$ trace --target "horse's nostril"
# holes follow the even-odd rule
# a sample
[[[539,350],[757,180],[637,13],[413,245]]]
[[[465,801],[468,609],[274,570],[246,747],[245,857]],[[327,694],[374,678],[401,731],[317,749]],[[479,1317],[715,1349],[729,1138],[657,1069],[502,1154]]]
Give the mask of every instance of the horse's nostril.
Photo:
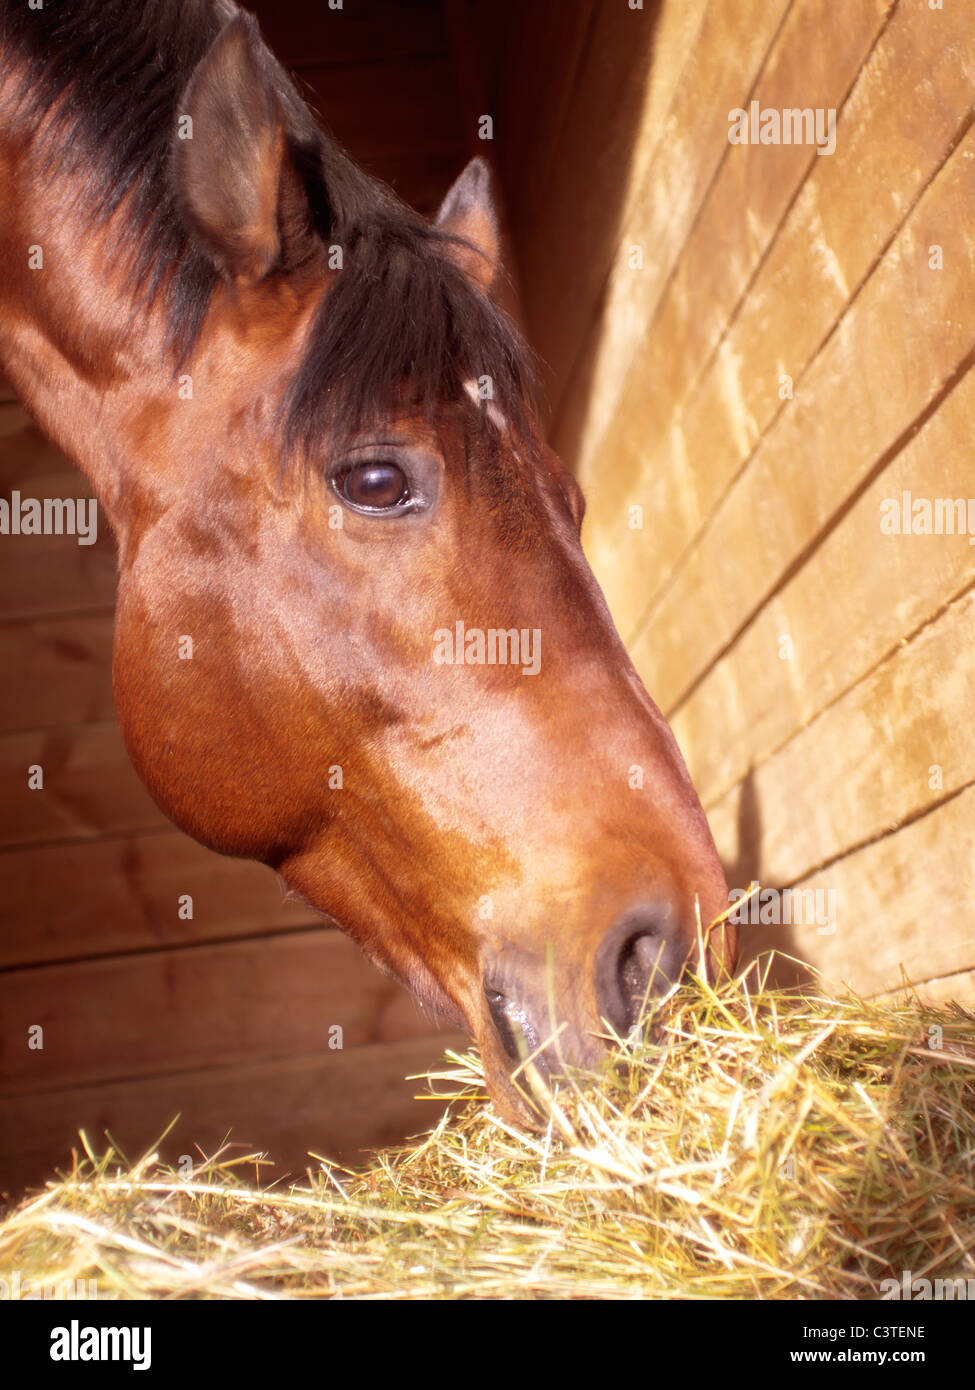
[[[644,994],[651,988],[658,961],[666,946],[657,932],[644,934],[627,941],[620,955],[617,968],[618,982],[624,1001],[628,1000],[635,1006],[641,1006]]]
[[[626,1036],[640,1020],[647,1001],[666,992],[682,972],[687,955],[681,936],[676,912],[669,903],[633,910],[618,921],[603,940],[596,956],[595,983],[597,998],[603,1017],[620,1036]]]

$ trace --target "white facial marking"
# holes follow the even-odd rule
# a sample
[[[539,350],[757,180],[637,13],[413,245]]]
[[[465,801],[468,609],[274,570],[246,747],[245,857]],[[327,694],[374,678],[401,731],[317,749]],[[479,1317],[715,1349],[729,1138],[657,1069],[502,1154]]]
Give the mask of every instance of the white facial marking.
[[[475,404],[485,408],[489,421],[500,432],[504,432],[507,428],[507,422],[504,416],[490,400],[486,400],[481,397],[477,380],[471,379],[464,383],[464,390]]]

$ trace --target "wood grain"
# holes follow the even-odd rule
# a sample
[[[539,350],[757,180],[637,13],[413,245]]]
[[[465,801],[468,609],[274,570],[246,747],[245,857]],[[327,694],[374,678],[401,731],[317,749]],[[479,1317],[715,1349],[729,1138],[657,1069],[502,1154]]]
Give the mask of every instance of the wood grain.
[[[406,60],[447,51],[441,7],[424,0],[372,0],[367,4],[346,4],[335,10],[325,3],[310,5],[281,5],[270,0],[257,0],[252,9],[257,14],[265,40],[279,59],[289,68],[301,70],[308,64],[367,65],[379,59],[397,59],[406,66]],[[370,89],[363,80],[363,94]]]
[[[110,720],[113,716],[111,677],[113,618],[111,612],[82,612],[70,616],[36,617],[0,623],[0,666],[3,698],[0,704],[0,733],[21,732],[53,726]]]
[[[823,934],[815,924],[797,929],[755,926],[743,928],[745,950],[783,945],[819,970],[830,982],[847,983],[863,995],[893,991],[899,986],[901,965],[910,979],[925,980],[975,969],[975,940],[971,928],[972,897],[975,890],[975,790],[973,786],[914,822],[801,881],[802,888],[836,893],[837,929],[833,935]]]
[[[727,654],[710,671],[673,717],[673,727],[707,807],[843,694],[975,580],[975,549],[965,536],[885,536],[880,526],[882,504],[909,491],[916,497],[952,497],[971,488],[963,465],[969,449],[975,398],[975,371],[970,371],[933,416],[826,537],[816,554],[763,609]],[[791,643],[791,656],[785,661],[778,655],[783,637]]]
[[[719,850],[728,863],[747,862],[746,876],[781,885],[793,884],[817,867],[844,856],[851,846],[877,840],[975,781],[975,730],[969,720],[956,717],[975,689],[975,593],[969,593],[884,661],[846,695],[834,703],[709,810],[709,819]],[[970,915],[963,914],[958,927],[971,935]]]
[[[968,116],[973,40],[967,16],[956,9],[945,26],[923,7],[898,7],[863,69],[839,118],[835,155],[817,159],[705,373],[666,427],[656,433],[643,423],[650,379],[639,369],[627,381],[628,391],[614,417],[617,432],[599,452],[613,466],[595,464],[587,475],[600,480],[590,508],[587,538],[598,574],[623,631],[631,634],[652,600],[773,421],[788,405],[779,398],[780,373],[799,383],[913,205],[949,155]],[[856,371],[857,412],[845,402],[838,419],[863,416],[863,398],[883,389],[883,374]],[[907,299],[887,307],[887,314],[912,317],[919,331],[936,325]],[[962,208],[938,227],[934,239],[949,231],[956,235],[955,254],[965,256]],[[643,504],[648,520],[643,534],[626,532],[626,506]],[[910,121],[905,119],[904,90],[920,93]]]
[[[23,619],[95,609],[104,610],[114,607],[117,565],[114,540],[104,512],[98,510],[96,543],[80,545],[75,535],[0,535],[0,619]],[[85,478],[39,432],[19,405],[0,406],[0,495],[9,500],[14,489],[24,498],[60,498],[89,499],[93,495]]]
[[[638,244],[658,258],[647,223],[657,198],[652,180],[632,201],[622,225],[605,307],[588,331],[598,355],[589,393],[571,393],[556,431],[555,446],[577,457],[580,480],[598,490],[603,474],[599,459],[608,456],[614,460],[610,484],[616,497],[619,485],[633,480],[645,450],[664,440],[676,410],[712,354],[777,233],[797,191],[817,161],[815,146],[729,144],[726,108],[724,129],[709,129],[707,159],[712,160],[712,140],[720,144],[720,163],[684,242],[678,245],[672,272],[655,293],[645,296],[640,288],[647,271],[629,265],[629,247]],[[729,106],[758,102],[762,110],[790,108],[839,109],[886,20],[891,0],[857,5],[842,28],[832,25],[830,0],[801,0],[790,7],[751,91],[744,84],[729,96]],[[641,131],[639,149],[661,137],[652,127]],[[699,73],[693,61],[685,79],[691,88]],[[640,430],[625,430],[628,421]],[[621,454],[621,441],[631,446]]]
[[[169,824],[131,766],[118,727],[113,721],[2,735],[0,739],[0,844],[5,846],[26,845],[144,830]],[[43,788],[30,789],[30,768],[42,768]]]
[[[4,1020],[0,1070],[4,1096],[139,1076],[147,1076],[327,1051],[331,1026],[341,1027],[345,1048],[431,1033],[438,1025],[402,987],[376,970],[349,937],[331,928],[322,928],[188,948],[162,950],[9,971],[0,974],[0,1013]],[[29,1029],[43,1027],[43,1050],[28,1047]]]
[[[398,1142],[432,1128],[446,1108],[445,1102],[414,1098],[426,1094],[425,1084],[405,1078],[437,1065],[446,1049],[463,1047],[466,1041],[461,1034],[445,1032],[437,1035],[298,1058],[262,1061],[177,1075],[123,1080],[17,1097],[4,1103],[5,1124],[0,1135],[0,1190],[14,1195],[30,1185],[39,1186],[59,1167],[70,1167],[71,1148],[81,1153],[78,1130],[83,1128],[99,1153],[106,1149],[105,1130],[133,1160],[151,1147],[169,1161],[215,1153],[228,1137],[236,1153],[265,1152],[275,1167],[262,1168],[264,1182],[302,1176],[308,1166],[318,1169],[308,1150],[344,1163],[364,1162],[368,1150]],[[160,1147],[157,1139],[177,1115],[179,1120]],[[253,1168],[243,1175],[253,1181]]]
[[[10,849],[0,855],[0,968],[106,956],[128,951],[149,951],[322,924],[322,916],[296,897],[286,897],[283,881],[263,865],[214,853],[169,825],[159,831]],[[192,900],[192,918],[185,917],[185,898]]]
[[[930,186],[836,332],[805,375],[795,397],[762,438],[749,465],[730,490],[633,642],[634,658],[662,706],[671,708],[796,566],[806,562],[856,490],[886,466],[967,366],[975,335],[975,278],[972,273],[975,250],[967,231],[975,214],[975,188],[971,176],[975,131],[969,132]],[[945,247],[944,269],[930,269],[928,247],[937,242]],[[856,410],[849,410],[849,382],[861,382]]]

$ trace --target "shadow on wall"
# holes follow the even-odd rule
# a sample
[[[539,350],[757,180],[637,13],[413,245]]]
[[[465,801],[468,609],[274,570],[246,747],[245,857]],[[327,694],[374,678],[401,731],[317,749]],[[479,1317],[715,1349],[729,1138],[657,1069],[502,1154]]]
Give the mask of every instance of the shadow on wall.
[[[755,786],[754,770],[750,767],[741,785],[737,822],[737,859],[723,864],[730,890],[747,890],[752,883],[760,883],[760,893],[748,901],[739,937],[739,971],[756,961],[763,972],[768,966],[768,985],[774,988],[807,988],[815,984],[815,975],[803,961],[803,948],[799,933],[817,929],[806,924],[798,929],[795,923],[773,920],[782,917],[782,904],[788,900],[790,886],[767,881],[761,877],[761,848],[763,837],[762,810]],[[772,921],[754,920],[763,914]]]
[[[516,255],[524,322],[540,363],[548,435],[571,469],[592,386],[599,323],[620,238],[624,208],[652,72],[661,0],[643,0],[642,8],[585,0],[566,6],[563,0],[525,0],[515,23],[498,27],[484,1],[471,9],[491,31],[481,43],[486,110],[497,112],[495,151]]]

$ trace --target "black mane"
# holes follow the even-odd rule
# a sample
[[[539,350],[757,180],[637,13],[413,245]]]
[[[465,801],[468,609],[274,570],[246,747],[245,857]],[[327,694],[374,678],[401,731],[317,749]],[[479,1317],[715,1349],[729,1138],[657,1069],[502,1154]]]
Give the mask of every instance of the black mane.
[[[532,376],[527,350],[507,318],[468,281],[445,252],[446,237],[353,163],[319,126],[280,65],[268,54],[268,68],[286,115],[293,157],[305,181],[318,233],[326,246],[342,247],[343,268],[322,302],[286,401],[283,433],[286,447],[312,450],[324,431],[347,432],[385,415],[407,384],[429,412],[438,400],[466,400],[464,382],[490,376],[495,406],[530,440]],[[18,107],[34,123],[51,113],[54,139],[48,140],[44,167],[76,175],[87,212],[105,220],[129,197],[132,215],[124,232],[133,298],[140,306],[163,298],[175,371],[198,341],[219,275],[182,220],[172,177],[172,144],[181,97],[193,71],[236,8],[225,0],[48,0],[40,10],[29,9],[26,0],[0,0],[0,78],[19,73]],[[479,410],[478,421],[490,430],[489,412]]]

